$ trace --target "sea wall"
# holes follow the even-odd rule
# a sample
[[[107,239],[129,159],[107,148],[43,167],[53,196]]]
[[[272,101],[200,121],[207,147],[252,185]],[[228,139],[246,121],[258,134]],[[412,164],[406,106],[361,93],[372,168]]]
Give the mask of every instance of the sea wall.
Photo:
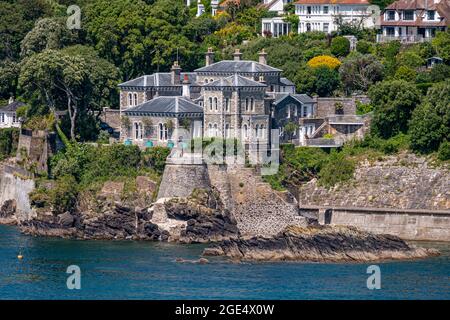
[[[0,174],[0,208],[9,200],[13,200],[15,203],[15,207],[14,220],[21,221],[29,219],[35,216],[35,213],[30,204],[29,193],[34,190],[35,186],[34,180],[30,177],[28,172],[22,169],[13,167],[6,164]]]
[[[207,168],[206,164],[201,163],[199,164],[177,164],[167,163],[163,175],[159,189],[157,198],[186,197],[190,196],[194,189],[210,189],[210,185]]]
[[[443,241],[450,241],[450,210],[413,210],[374,208],[338,207],[300,207],[300,213],[308,212],[309,216],[316,215],[320,224],[336,226],[338,225],[347,226],[354,226],[362,230],[379,234],[392,234],[398,236],[403,239],[410,240]]]
[[[425,158],[406,153],[395,156],[390,156],[380,161],[360,163],[355,172],[354,179],[346,183],[327,189],[321,186],[314,180],[300,187],[298,197],[301,214],[311,217],[317,217],[322,224],[341,225],[352,225],[367,231],[378,233],[388,233],[410,240],[429,240],[450,241],[450,171],[443,167],[433,167]]]

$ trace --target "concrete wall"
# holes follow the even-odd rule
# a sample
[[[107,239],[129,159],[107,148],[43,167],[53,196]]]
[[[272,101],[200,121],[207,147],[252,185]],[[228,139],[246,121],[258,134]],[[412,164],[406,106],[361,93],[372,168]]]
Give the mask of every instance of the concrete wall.
[[[316,214],[320,224],[355,226],[359,229],[379,234],[392,234],[407,240],[449,241],[450,241],[450,210],[407,210],[395,209],[342,207],[338,208],[324,207],[319,208],[307,207],[300,207],[300,213],[310,216]]]
[[[186,197],[190,196],[193,190],[197,188],[209,189],[210,185],[207,168],[206,164],[171,164],[167,163],[163,175],[158,194],[158,199],[172,197]]]
[[[0,207],[8,200],[16,200],[16,211],[15,215],[17,220],[25,220],[35,216],[35,213],[31,207],[29,197],[29,193],[34,190],[35,186],[34,180],[30,178],[26,178],[26,171],[15,168],[9,166],[5,166],[3,171],[0,175]]]

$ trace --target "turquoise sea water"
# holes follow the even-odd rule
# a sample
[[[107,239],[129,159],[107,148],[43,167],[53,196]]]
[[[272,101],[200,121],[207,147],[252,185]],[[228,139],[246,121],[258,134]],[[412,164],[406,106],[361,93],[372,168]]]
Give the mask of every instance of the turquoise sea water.
[[[19,233],[15,227],[0,226],[0,299],[450,299],[450,243],[424,244],[439,248],[443,254],[439,257],[417,261],[381,263],[381,290],[369,290],[366,286],[368,264],[269,263],[253,263],[233,264],[222,258],[213,258],[209,264],[177,263],[175,258],[198,259],[204,245],[178,245],[162,243],[121,241],[84,241],[29,237]],[[69,265],[78,265],[81,269],[81,290],[68,290],[66,284],[67,277],[66,270]],[[21,249],[24,259],[18,261],[17,256]]]

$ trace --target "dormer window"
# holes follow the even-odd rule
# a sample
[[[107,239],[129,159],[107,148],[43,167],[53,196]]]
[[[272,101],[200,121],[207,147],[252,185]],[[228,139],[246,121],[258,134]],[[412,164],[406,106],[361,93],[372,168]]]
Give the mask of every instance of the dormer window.
[[[392,11],[387,11],[387,20],[390,21],[394,21],[395,19],[395,11],[394,11],[390,10]]]
[[[407,10],[403,11],[403,20],[408,21],[413,21],[414,19],[414,11],[412,10]]]
[[[427,20],[435,20],[435,11],[431,10],[427,11]]]

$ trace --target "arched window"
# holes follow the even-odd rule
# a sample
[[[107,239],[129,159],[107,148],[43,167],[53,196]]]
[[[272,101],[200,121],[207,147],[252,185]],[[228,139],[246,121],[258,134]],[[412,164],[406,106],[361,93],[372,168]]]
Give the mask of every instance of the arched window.
[[[135,139],[136,140],[140,139],[139,138],[139,127],[138,123],[134,123]]]
[[[208,126],[208,136],[211,137],[212,137],[213,133],[212,130],[212,126],[211,122]]]
[[[215,109],[217,112],[218,108],[218,101],[217,97],[214,97],[214,103]]]
[[[217,124],[214,124],[214,130],[213,131],[214,137],[217,137],[219,135],[218,132],[218,128]]]
[[[168,130],[166,124],[159,123],[158,128],[159,126],[159,140],[164,141],[166,141],[168,137]]]
[[[259,136],[259,131],[258,128],[259,130],[259,125],[257,124],[256,123],[255,130],[255,137],[258,138]]]
[[[134,106],[138,105],[138,94],[136,93],[133,94],[134,98]]]
[[[249,111],[249,100],[247,97],[245,100],[245,110],[248,111]]]
[[[230,130],[230,126],[227,122],[225,125],[225,132],[226,138],[230,138],[231,137]]]
[[[245,123],[243,126],[243,134],[245,139],[248,138],[248,127]]]
[[[265,129],[263,124],[261,125],[260,126],[260,131],[259,129],[260,133],[260,137],[262,138],[265,138]]]
[[[250,107],[251,111],[254,111],[254,98],[251,98],[250,101]]]
[[[212,112],[213,109],[213,101],[212,97],[209,97],[209,107]]]
[[[133,100],[132,93],[128,93],[128,106],[132,106],[133,104]]]
[[[230,110],[230,102],[229,98],[225,98],[225,108],[226,112],[229,112]]]

